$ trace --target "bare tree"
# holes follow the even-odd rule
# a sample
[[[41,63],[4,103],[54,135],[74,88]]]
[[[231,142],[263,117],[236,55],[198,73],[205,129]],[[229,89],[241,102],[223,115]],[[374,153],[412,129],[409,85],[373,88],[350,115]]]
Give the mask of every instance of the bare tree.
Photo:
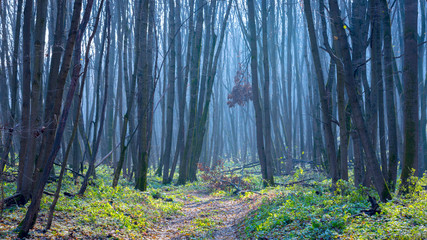
[[[408,191],[407,187],[411,184],[410,177],[417,174],[418,164],[418,144],[419,140],[418,135],[419,122],[418,111],[419,107],[418,92],[418,80],[417,76],[418,66],[418,53],[417,40],[418,18],[418,1],[414,0],[406,0],[404,7],[405,14],[404,23],[404,63],[403,70],[404,92],[404,119],[404,155],[401,179],[402,183],[399,190],[404,192]]]
[[[255,12],[254,0],[247,0],[248,14],[248,26],[250,34],[249,35],[249,40],[251,59],[252,88],[253,96],[253,102],[255,110],[256,128],[256,133],[258,154],[259,160],[260,158],[262,176],[264,181],[264,186],[274,185],[273,170],[268,168],[272,166],[271,163],[266,162],[272,158],[267,158],[265,150],[264,140],[265,134],[264,136],[263,113],[261,107],[261,100],[259,90],[257,62],[258,57],[257,50],[256,39]]]

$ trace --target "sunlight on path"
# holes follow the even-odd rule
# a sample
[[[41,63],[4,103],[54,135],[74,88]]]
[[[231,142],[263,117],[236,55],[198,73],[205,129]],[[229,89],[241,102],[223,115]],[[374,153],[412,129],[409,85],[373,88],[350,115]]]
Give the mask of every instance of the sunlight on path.
[[[150,231],[149,234],[155,239],[197,239],[201,238],[212,239],[239,239],[235,226],[246,215],[260,204],[261,200],[261,195],[251,195],[250,197],[242,198],[226,196],[224,197],[214,196],[201,192],[192,192],[188,195],[190,200],[181,200],[184,204],[181,215],[171,218],[161,219],[157,228]]]

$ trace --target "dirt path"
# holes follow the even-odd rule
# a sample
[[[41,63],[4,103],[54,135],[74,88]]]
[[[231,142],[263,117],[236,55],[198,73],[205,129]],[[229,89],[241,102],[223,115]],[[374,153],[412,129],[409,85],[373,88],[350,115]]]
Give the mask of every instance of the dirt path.
[[[200,192],[192,192],[188,195],[191,200],[183,200],[184,205],[182,209],[183,215],[179,215],[173,218],[162,219],[159,223],[157,228],[152,230],[151,234],[154,239],[192,239],[196,238],[217,239],[239,239],[236,229],[236,224],[240,222],[250,211],[258,206],[261,201],[261,196],[253,194],[249,197],[244,198],[232,197],[228,196],[224,197],[212,196],[206,193]]]

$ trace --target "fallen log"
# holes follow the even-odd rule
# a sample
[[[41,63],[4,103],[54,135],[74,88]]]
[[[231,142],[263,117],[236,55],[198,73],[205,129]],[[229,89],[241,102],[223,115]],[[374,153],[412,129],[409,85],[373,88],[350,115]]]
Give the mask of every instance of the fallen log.
[[[49,192],[47,191],[43,191],[44,194],[50,196],[54,196],[54,193]]]
[[[240,170],[248,168],[250,168],[260,165],[260,163],[258,162],[254,162],[246,164],[241,167],[234,168],[232,169],[222,171],[221,173],[230,173]]]
[[[286,187],[291,186],[297,184],[303,183],[307,181],[313,180],[313,178],[310,178],[306,179],[294,182],[286,183],[276,183],[274,184],[282,186]]]
[[[5,198],[1,204],[1,208],[4,209],[11,208],[9,207],[15,206],[19,206],[21,207],[25,205],[28,201],[24,196],[23,194],[19,193],[15,193],[15,194],[9,197]]]

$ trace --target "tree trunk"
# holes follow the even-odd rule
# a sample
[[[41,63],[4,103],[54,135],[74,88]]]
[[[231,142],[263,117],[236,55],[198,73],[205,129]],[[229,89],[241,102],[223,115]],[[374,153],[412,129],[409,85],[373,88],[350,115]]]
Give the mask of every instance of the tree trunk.
[[[380,4],[383,14],[383,23],[384,29],[383,33],[384,45],[384,55],[385,77],[385,90],[386,100],[387,114],[388,136],[388,150],[389,154],[388,159],[388,169],[387,180],[389,187],[390,191],[394,191],[396,183],[397,173],[397,160],[398,152],[397,143],[396,108],[394,103],[395,99],[394,94],[394,74],[393,69],[392,50],[392,46],[391,23],[388,5],[386,0],[381,0]]]
[[[138,110],[138,117],[140,124],[138,132],[139,145],[139,149],[136,170],[136,175],[135,188],[144,192],[147,188],[147,182],[148,162],[150,151],[152,123],[152,108],[154,92],[152,79],[153,80],[152,72],[153,66],[152,58],[153,48],[155,47],[153,43],[154,25],[155,18],[154,13],[155,2],[152,0],[147,0],[141,4],[142,22],[142,31],[146,32],[142,34],[141,49],[141,60],[139,64],[142,64],[136,68],[138,80],[138,103],[139,101]]]
[[[294,31],[292,9],[293,3],[289,0],[286,1],[287,5],[287,44],[286,42],[287,50],[287,67],[286,71],[287,93],[283,95],[287,97],[286,105],[287,113],[287,125],[290,126],[292,125],[293,116],[292,105],[292,57],[291,48],[292,50],[291,43],[292,45],[291,38],[291,34],[295,34]],[[293,166],[293,160],[294,156],[292,155],[294,147],[294,143],[292,141],[293,132],[291,127],[287,127],[286,130],[287,137],[286,135],[287,155],[288,157],[286,163],[286,174],[290,174],[292,170]]]
[[[174,43],[175,31],[175,25],[174,14],[175,16],[174,7],[174,0],[169,0],[169,48],[169,66],[168,73],[167,96],[167,100],[166,135],[164,152],[161,160],[163,163],[163,184],[168,183],[169,178],[169,174],[171,150],[173,129],[173,123],[175,92],[175,48]]]
[[[264,141],[263,118],[262,116],[263,114],[261,107],[261,99],[259,91],[257,58],[258,59],[256,40],[255,12],[254,0],[247,0],[248,14],[248,25],[250,34],[249,40],[251,60],[252,89],[253,95],[253,102],[255,111],[256,133],[257,145],[259,160],[260,160],[262,176],[264,181],[263,182],[264,186],[274,185],[273,175],[268,175],[269,171],[267,171],[267,157],[265,151]]]
[[[366,47],[365,47],[368,35],[367,26],[370,21],[366,21],[367,17],[367,0],[361,0],[359,1],[353,1],[352,6],[353,10],[351,20],[351,26],[352,30],[350,33],[352,44],[353,49],[352,54],[352,60],[354,65],[356,66],[354,77],[358,88],[357,91],[360,100],[362,97],[362,82],[366,77],[366,66],[365,61],[366,51]],[[365,167],[363,159],[363,150],[361,146],[360,138],[357,132],[352,131],[353,146],[354,154],[354,182],[356,187],[363,183],[363,179],[365,174]]]
[[[182,42],[181,31],[177,31],[177,34],[175,44],[177,56],[177,90],[178,96],[179,124],[176,148],[170,172],[168,178],[168,183],[172,182],[175,171],[179,157],[183,155],[184,140],[185,128],[184,124],[185,108],[186,99],[185,98],[187,90],[187,77],[184,81],[184,76],[183,71],[184,71],[181,54],[182,54]],[[176,0],[175,15],[175,26],[179,26],[181,23],[181,5],[180,0]],[[188,39],[189,43],[188,45],[190,50],[191,42],[191,38]],[[187,59],[189,59],[190,51],[187,51]],[[189,20],[192,22],[192,19]]]
[[[198,75],[200,67],[201,48],[203,27],[203,11],[201,10],[204,0],[197,0],[196,9],[201,9],[197,11],[196,20],[196,28],[193,39],[192,47],[190,71],[190,90],[189,121],[183,159],[181,161],[179,171],[179,176],[177,184],[185,184],[189,175],[189,169],[191,165],[192,157],[193,147],[195,147],[195,137],[197,101],[198,92],[199,84],[199,77]]]
[[[104,78],[105,76],[104,85],[104,98],[100,114],[101,114],[99,122],[99,127],[98,132],[94,141],[94,145],[92,146],[93,150],[91,156],[89,160],[89,166],[82,184],[79,190],[78,195],[82,196],[86,190],[90,176],[94,175],[96,158],[99,148],[105,122],[106,112],[106,106],[109,98],[108,94],[109,84],[109,73],[108,68],[109,70],[111,36],[111,23],[110,4],[108,0],[106,2],[106,27],[107,31],[106,34],[107,44],[105,62],[105,73]],[[96,131],[96,129],[93,130]]]
[[[417,44],[418,14],[418,0],[406,0],[404,7],[405,14],[404,23],[404,64],[403,68],[404,96],[403,108],[404,114],[404,152],[403,167],[401,177],[401,185],[399,191],[408,192],[408,186],[411,184],[410,179],[411,176],[416,176],[418,167],[418,130],[419,126],[418,109],[418,80],[417,76],[418,66],[418,48]]]
[[[322,114],[323,127],[327,148],[327,152],[332,179],[334,185],[338,179],[337,168],[337,159],[335,147],[335,142],[332,131],[331,118],[327,96],[324,83],[323,71],[322,70],[317,42],[317,38],[315,33],[310,0],[304,0],[304,12],[306,17],[309,36],[311,46],[311,50],[315,68],[317,81],[320,94],[320,98]]]
[[[371,128],[370,130],[373,137],[373,146],[376,150],[377,142],[377,133],[379,128],[380,150],[382,171],[384,175],[387,173],[387,159],[385,153],[385,137],[384,114],[383,80],[382,71],[382,54],[381,21],[380,6],[379,0],[370,0],[369,4],[372,31],[371,38],[371,56],[372,61],[371,70],[371,113],[369,114],[370,118]]]
[[[271,133],[271,127],[270,104],[270,80],[268,50],[268,46],[267,35],[268,37],[267,28],[267,1],[262,1],[261,9],[262,25],[263,60],[264,74],[264,108],[262,109],[264,118],[264,140],[265,152],[266,156],[265,163],[266,179],[268,179],[268,185],[274,186],[273,169],[273,155]]]

